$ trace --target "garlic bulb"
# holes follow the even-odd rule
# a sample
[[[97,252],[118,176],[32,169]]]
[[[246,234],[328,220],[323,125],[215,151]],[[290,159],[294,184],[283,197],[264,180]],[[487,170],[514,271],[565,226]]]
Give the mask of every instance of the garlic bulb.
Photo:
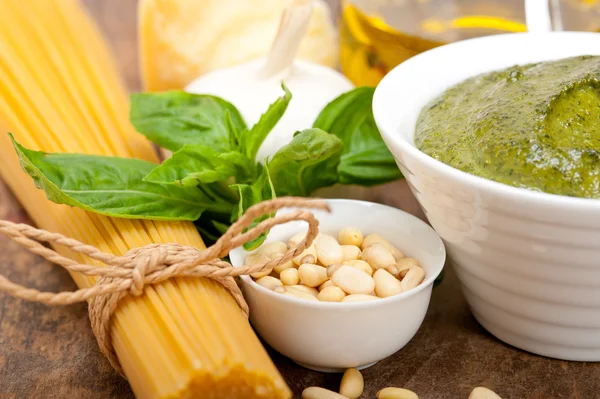
[[[295,132],[311,127],[319,112],[332,100],[344,92],[352,89],[352,84],[336,71],[322,66],[295,60],[293,67],[286,71],[265,79],[257,77],[265,64],[262,58],[239,66],[211,73],[191,83],[185,90],[193,93],[217,95],[232,103],[240,112],[249,126],[255,124],[271,103],[283,94],[281,84],[283,80],[292,94],[292,99],[285,113],[260,147],[256,160],[261,161],[272,155],[280,148],[291,141]]]
[[[313,2],[304,0],[296,0],[293,5],[284,12],[278,33],[267,57],[262,57],[246,63],[206,74],[191,82],[185,90],[192,93],[216,95],[232,103],[240,112],[249,126],[255,124],[271,103],[283,94],[281,84],[282,80],[292,93],[292,99],[285,113],[263,143],[257,154],[257,161],[261,161],[272,155],[280,148],[291,141],[296,131],[310,128],[320,111],[333,99],[354,87],[350,81],[337,71],[321,65],[295,59],[299,46],[306,32],[313,8]]]
[[[266,55],[277,31],[282,11],[291,4],[294,0],[139,0],[138,24],[140,43],[141,71],[145,89],[151,91],[181,89],[193,79],[207,72],[243,63]],[[324,0],[315,0],[307,31],[299,47],[298,58],[332,67],[336,65],[338,58],[338,48],[337,35],[329,7]]]

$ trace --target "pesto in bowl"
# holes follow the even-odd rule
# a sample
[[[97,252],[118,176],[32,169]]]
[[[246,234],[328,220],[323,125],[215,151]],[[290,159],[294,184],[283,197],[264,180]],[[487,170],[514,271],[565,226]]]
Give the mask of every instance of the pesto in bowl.
[[[517,66],[472,77],[450,88],[425,106],[418,117],[415,134],[415,144],[423,152],[444,163],[474,175],[510,185],[560,195],[600,199],[600,56],[580,56],[557,60]]]

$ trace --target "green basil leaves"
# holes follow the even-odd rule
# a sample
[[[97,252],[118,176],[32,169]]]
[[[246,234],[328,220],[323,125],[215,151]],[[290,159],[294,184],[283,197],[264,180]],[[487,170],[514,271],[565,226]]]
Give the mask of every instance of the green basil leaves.
[[[259,164],[260,173],[257,179],[251,184],[239,184],[231,185],[232,189],[236,190],[239,196],[239,202],[232,215],[231,221],[234,222],[242,216],[248,208],[263,201],[276,198],[276,192],[269,174],[269,169]],[[264,233],[254,240],[244,244],[244,248],[248,250],[252,250],[258,247],[266,237]],[[252,227],[264,220],[275,215],[263,215],[253,221]]]
[[[249,130],[242,131],[240,138],[240,151],[250,159],[254,160],[261,145],[271,130],[272,130],[283,115],[292,97],[290,92],[285,85],[282,85],[285,94],[269,107],[266,113],[263,114],[258,122]]]
[[[344,150],[338,168],[338,183],[370,186],[385,183],[402,177],[393,157],[381,137],[373,117],[372,109],[373,87],[360,87],[342,95],[326,106],[317,118],[313,126],[319,128],[337,136],[343,142]]]
[[[151,141],[169,150],[176,151],[188,144],[196,144],[209,146],[216,151],[222,151],[231,149],[232,136],[236,136],[246,128],[246,124],[239,112],[233,105],[224,100],[214,96],[193,94],[177,91],[170,91],[159,93],[140,93],[131,95],[131,102],[130,119],[136,130],[144,135]]]
[[[187,187],[192,187],[204,183],[210,183],[227,180],[231,177],[236,177],[237,181],[247,182],[252,180],[256,174],[256,164],[240,153],[235,151],[219,152],[208,146],[187,144],[173,154],[171,158],[167,159],[159,166],[153,169],[144,179],[145,181],[164,184],[175,184]]]
[[[337,182],[337,169],[343,149],[343,143],[335,136],[319,129],[308,129],[296,134],[290,143],[281,148],[272,158],[268,165],[272,180],[278,195],[283,196],[310,196],[312,192],[321,187],[329,186]]]
[[[230,103],[218,97],[175,91],[135,94],[131,98],[131,121],[137,130],[153,142],[173,152],[172,156],[159,165],[135,159],[76,154],[50,154],[25,148],[12,139],[23,168],[52,201],[108,216],[141,219],[194,221],[207,243],[214,241],[253,204],[280,196],[309,196],[317,189],[339,183],[369,186],[384,183],[401,177],[400,172],[382,140],[374,122],[371,107],[374,88],[358,88],[340,96],[323,109],[311,128],[307,120],[307,129],[295,133],[294,138],[263,163],[255,162],[256,155],[262,143],[286,111],[293,94],[282,84],[283,93],[266,111],[255,125],[249,128],[238,110]],[[247,250],[257,247],[265,239],[264,235],[246,245]],[[272,216],[264,215],[253,224]]]
[[[42,152],[28,150],[12,139],[23,168],[34,180],[37,187],[44,190],[49,200],[58,203],[76,207],[89,211],[109,216],[129,218],[163,220],[197,220],[205,209],[217,211],[223,206],[212,200],[196,187],[186,188],[176,186],[160,185],[143,181],[143,177],[153,169],[156,165],[142,160],[77,154],[49,154]]]

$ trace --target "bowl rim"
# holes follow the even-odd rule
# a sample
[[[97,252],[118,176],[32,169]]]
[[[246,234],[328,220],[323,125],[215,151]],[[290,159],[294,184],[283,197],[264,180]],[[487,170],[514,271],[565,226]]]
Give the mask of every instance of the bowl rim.
[[[322,309],[366,309],[399,301],[398,302],[416,295],[434,283],[435,279],[439,276],[443,269],[447,259],[447,253],[444,242],[438,234],[430,225],[414,215],[400,209],[391,206],[373,202],[360,200],[339,198],[323,199],[325,198],[314,198],[313,201],[325,201],[329,203],[344,203],[361,206],[372,206],[382,208],[389,212],[397,212],[403,214],[417,223],[422,225],[432,233],[436,243],[440,245],[441,253],[440,255],[441,261],[439,265],[435,265],[434,272],[426,277],[420,285],[408,291],[385,298],[379,298],[373,301],[351,302],[338,302],[310,301],[282,295],[258,284],[248,275],[244,275],[240,276],[243,283],[251,285],[252,289],[256,289],[275,300],[296,304],[307,308]],[[243,247],[237,247],[233,251],[243,251]],[[232,267],[240,267],[241,265],[235,265],[231,261]]]
[[[516,201],[547,205],[570,207],[577,207],[582,211],[598,211],[600,207],[600,200],[596,198],[573,197],[564,195],[554,194],[509,185],[467,173],[444,163],[422,152],[400,135],[395,133],[402,118],[394,118],[385,114],[383,104],[393,100],[390,94],[403,95],[401,90],[391,91],[390,86],[396,85],[396,80],[402,74],[407,67],[424,62],[429,62],[430,57],[437,57],[439,53],[446,53],[445,58],[454,49],[471,47],[494,46],[495,43],[504,41],[519,42],[543,40],[549,41],[552,37],[561,36],[575,39],[585,37],[589,40],[596,39],[600,45],[600,33],[564,31],[560,32],[536,33],[509,33],[473,38],[447,44],[426,51],[412,57],[395,67],[385,75],[375,89],[372,105],[372,109],[375,121],[382,136],[386,142],[391,142],[419,162],[427,166],[455,179],[465,186],[474,186],[493,195],[500,195]],[[443,62],[438,62],[438,66],[442,68]],[[444,69],[439,69],[439,73],[444,73]]]

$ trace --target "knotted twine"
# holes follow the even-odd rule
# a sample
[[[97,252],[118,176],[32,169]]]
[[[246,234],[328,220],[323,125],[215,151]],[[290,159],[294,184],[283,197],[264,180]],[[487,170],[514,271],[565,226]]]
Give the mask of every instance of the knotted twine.
[[[211,246],[203,250],[174,243],[154,244],[132,249],[121,256],[104,252],[95,247],[65,236],[27,225],[0,220],[0,231],[30,251],[72,272],[98,277],[94,286],[73,291],[54,292],[44,292],[17,284],[0,274],[0,291],[25,300],[52,305],[68,305],[89,300],[89,315],[93,331],[102,352],[119,373],[123,372],[110,338],[111,318],[120,300],[128,295],[140,296],[146,285],[159,283],[174,277],[203,277],[215,280],[226,288],[239,305],[244,315],[248,317],[249,309],[234,278],[270,269],[287,262],[299,255],[312,243],[318,232],[318,221],[311,212],[296,210],[267,219],[250,228],[256,218],[287,207],[317,209],[329,211],[328,205],[324,202],[295,197],[282,197],[257,204],[251,207]],[[290,249],[283,255],[264,263],[235,267],[219,259],[228,255],[230,251],[258,237],[275,226],[292,221],[304,221],[308,223],[307,235],[297,246]],[[76,262],[41,244],[41,242],[64,246],[73,251],[104,263],[108,267],[100,267]]]

